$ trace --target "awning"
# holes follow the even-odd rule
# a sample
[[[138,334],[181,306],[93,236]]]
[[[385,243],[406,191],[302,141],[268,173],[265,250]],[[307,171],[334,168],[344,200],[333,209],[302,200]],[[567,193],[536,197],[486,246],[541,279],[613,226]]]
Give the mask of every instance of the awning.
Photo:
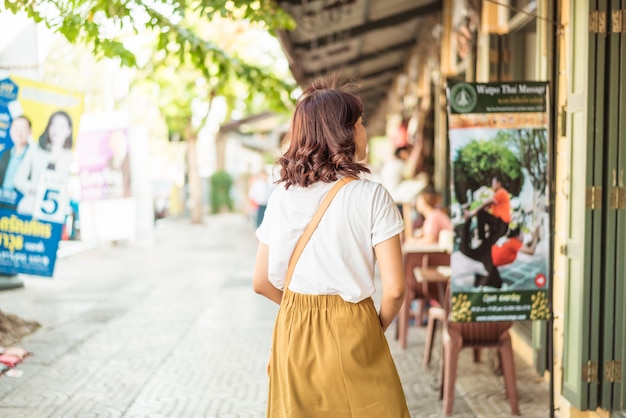
[[[305,85],[313,79],[333,71],[338,71],[355,77],[361,87],[361,94],[367,113],[374,113],[391,88],[395,74],[403,70],[410,50],[418,44],[417,33],[426,19],[441,11],[441,0],[279,0],[278,2],[298,23],[295,31],[282,31],[277,35],[289,60],[293,76],[300,85]]]

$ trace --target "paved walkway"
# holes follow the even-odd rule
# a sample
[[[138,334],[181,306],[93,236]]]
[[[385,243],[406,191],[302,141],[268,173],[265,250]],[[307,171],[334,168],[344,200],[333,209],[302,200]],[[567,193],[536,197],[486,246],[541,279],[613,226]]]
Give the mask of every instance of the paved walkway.
[[[241,215],[220,215],[208,218],[204,226],[192,226],[186,219],[164,219],[157,224],[157,244],[152,248],[105,245],[59,259],[54,280],[24,276],[25,288],[0,292],[0,309],[42,323],[42,329],[23,340],[22,345],[34,354],[17,368],[24,372],[21,378],[3,376],[0,380],[0,417],[264,417],[267,378],[265,370],[274,318],[278,307],[251,291],[251,280],[256,244],[252,224]],[[402,379],[412,417],[441,417],[441,402],[437,400],[437,371],[421,369],[424,329],[414,328],[409,331],[408,349],[400,350],[389,332],[390,345]],[[454,417],[506,417],[509,409],[503,394],[501,380],[491,372],[487,361],[476,365],[471,362],[469,350],[463,350]],[[520,407],[523,415],[531,417],[547,416],[548,388],[546,383],[534,377],[529,367],[516,359]]]

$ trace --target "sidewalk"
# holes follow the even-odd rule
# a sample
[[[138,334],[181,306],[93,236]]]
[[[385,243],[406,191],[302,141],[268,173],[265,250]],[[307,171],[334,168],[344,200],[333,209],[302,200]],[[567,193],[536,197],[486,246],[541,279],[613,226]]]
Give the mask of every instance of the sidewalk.
[[[158,222],[156,232],[157,243],[154,248],[134,248],[130,246],[101,246],[58,259],[54,279],[24,277],[24,288],[0,292],[0,306],[3,311],[40,322],[43,328],[22,340],[22,346],[34,354],[16,368],[24,371],[21,378],[0,377],[0,417],[81,417],[92,416],[127,417],[264,417],[267,386],[266,364],[277,306],[251,291],[251,277],[257,243],[252,224],[239,214],[208,217],[204,226],[192,226],[187,219],[166,219]],[[387,335],[400,373],[412,417],[440,417],[442,404],[437,398],[437,388],[440,333],[436,342],[436,353],[429,371],[421,369],[424,340],[424,328],[412,328],[409,332],[408,348],[401,351],[393,337],[393,325]],[[486,352],[481,364],[472,364],[470,350],[463,350],[460,365],[454,417],[506,417],[510,409],[503,394],[501,378],[491,373]],[[548,416],[548,384],[534,376],[530,367],[516,358],[517,384],[522,415],[530,417]]]

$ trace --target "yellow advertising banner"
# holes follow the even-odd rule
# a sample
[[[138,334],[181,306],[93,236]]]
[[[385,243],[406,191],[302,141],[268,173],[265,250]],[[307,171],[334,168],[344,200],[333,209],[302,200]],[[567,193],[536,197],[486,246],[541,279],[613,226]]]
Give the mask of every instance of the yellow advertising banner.
[[[68,113],[72,121],[72,133],[74,139],[78,137],[78,131],[80,118],[83,112],[84,102],[83,95],[75,93],[53,86],[43,83],[11,75],[10,79],[14,81],[19,88],[17,98],[22,111],[21,114],[29,118],[32,124],[32,135],[35,140],[44,132],[49,118],[55,111],[62,110]]]
[[[69,203],[67,188],[80,119],[83,111],[83,96],[58,87],[16,76],[0,79],[0,273],[22,273],[46,276],[52,276],[56,259],[56,254],[63,230]],[[39,229],[46,230],[45,234],[32,232]]]

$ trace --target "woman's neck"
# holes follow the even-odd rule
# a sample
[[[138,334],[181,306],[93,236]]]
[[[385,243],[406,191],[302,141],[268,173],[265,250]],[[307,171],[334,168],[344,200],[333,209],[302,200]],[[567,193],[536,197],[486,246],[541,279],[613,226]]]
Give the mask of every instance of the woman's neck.
[[[50,152],[53,157],[57,157],[62,154],[63,154],[65,148],[64,148],[61,146],[52,146]]]

